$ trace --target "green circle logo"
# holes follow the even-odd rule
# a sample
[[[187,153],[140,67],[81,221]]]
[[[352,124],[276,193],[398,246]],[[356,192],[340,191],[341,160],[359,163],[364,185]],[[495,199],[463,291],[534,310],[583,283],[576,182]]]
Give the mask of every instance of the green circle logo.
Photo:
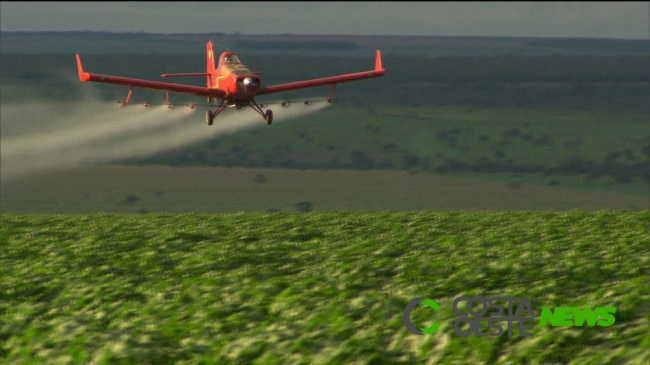
[[[422,298],[417,298],[408,303],[404,310],[403,315],[403,322],[406,328],[411,332],[417,335],[430,334],[434,332],[440,327],[440,323],[435,322],[428,327],[424,328],[416,328],[412,323],[410,319],[410,314],[413,309],[419,304],[423,306],[427,306],[436,311],[440,310],[440,306],[434,301],[430,299]]]

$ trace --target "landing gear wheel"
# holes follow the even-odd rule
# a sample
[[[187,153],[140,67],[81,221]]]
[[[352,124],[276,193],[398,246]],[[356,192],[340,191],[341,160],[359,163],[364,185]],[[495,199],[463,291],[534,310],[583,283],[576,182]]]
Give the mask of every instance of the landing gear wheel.
[[[214,120],[214,116],[210,110],[206,111],[206,123],[210,126],[212,125]]]
[[[267,125],[271,125],[272,123],[273,117],[273,113],[271,109],[267,109],[265,113],[264,118],[266,121]]]

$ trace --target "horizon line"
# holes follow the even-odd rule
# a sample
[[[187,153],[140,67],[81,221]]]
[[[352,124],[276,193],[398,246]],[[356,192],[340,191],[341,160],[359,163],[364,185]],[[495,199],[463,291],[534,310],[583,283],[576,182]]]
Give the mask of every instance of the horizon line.
[[[202,36],[209,35],[232,36],[316,36],[339,37],[417,37],[440,38],[508,38],[531,39],[535,38],[554,39],[584,39],[615,40],[640,41],[649,41],[645,38],[629,38],[607,37],[564,36],[491,36],[469,35],[401,35],[379,34],[372,35],[354,34],[316,34],[294,33],[276,33],[254,34],[246,34],[240,31],[230,32],[224,32],[220,31],[210,32],[176,33],[144,32],[146,31],[107,31],[85,30],[66,30],[62,31],[56,30],[31,31],[15,30],[0,30],[0,33],[11,33],[34,34],[53,33],[57,34],[68,33],[91,33],[114,34],[160,35],[163,36]]]

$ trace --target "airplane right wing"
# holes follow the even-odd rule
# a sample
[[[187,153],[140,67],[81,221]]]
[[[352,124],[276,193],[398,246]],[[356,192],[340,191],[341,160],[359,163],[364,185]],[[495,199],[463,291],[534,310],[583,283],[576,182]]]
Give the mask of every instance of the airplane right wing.
[[[209,96],[215,98],[220,98],[226,95],[224,91],[217,89],[196,86],[162,82],[122,77],[116,76],[96,74],[85,72],[82,67],[80,57],[77,53],[76,57],[79,79],[83,82],[96,82],[112,84],[124,85],[132,87],[169,91],[172,92],[192,94],[202,96]]]
[[[276,85],[261,88],[255,95],[263,95],[280,92],[328,85],[332,85],[346,82],[379,77],[385,73],[385,70],[382,66],[381,55],[379,50],[376,51],[375,67],[374,70],[355,73],[308,80]]]

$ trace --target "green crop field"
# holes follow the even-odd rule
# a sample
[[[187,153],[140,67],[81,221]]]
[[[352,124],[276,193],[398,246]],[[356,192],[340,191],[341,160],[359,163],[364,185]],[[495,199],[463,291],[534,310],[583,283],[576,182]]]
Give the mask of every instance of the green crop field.
[[[559,213],[462,213],[440,212],[398,213],[291,213],[214,215],[2,215],[0,229],[0,316],[0,362],[7,364],[214,364],[350,364],[420,363],[435,364],[647,364],[650,359],[648,333],[650,307],[648,212],[614,211],[574,211]],[[538,321],[542,306],[617,307],[612,327],[531,327],[532,337],[518,337],[516,329],[511,337],[459,337],[453,332],[452,300],[461,295],[490,297],[508,295],[528,298]],[[401,323],[405,304],[418,297],[435,299],[443,309],[437,312],[415,309],[410,319],[420,327],[435,319],[442,327],[432,335],[415,336]]]

